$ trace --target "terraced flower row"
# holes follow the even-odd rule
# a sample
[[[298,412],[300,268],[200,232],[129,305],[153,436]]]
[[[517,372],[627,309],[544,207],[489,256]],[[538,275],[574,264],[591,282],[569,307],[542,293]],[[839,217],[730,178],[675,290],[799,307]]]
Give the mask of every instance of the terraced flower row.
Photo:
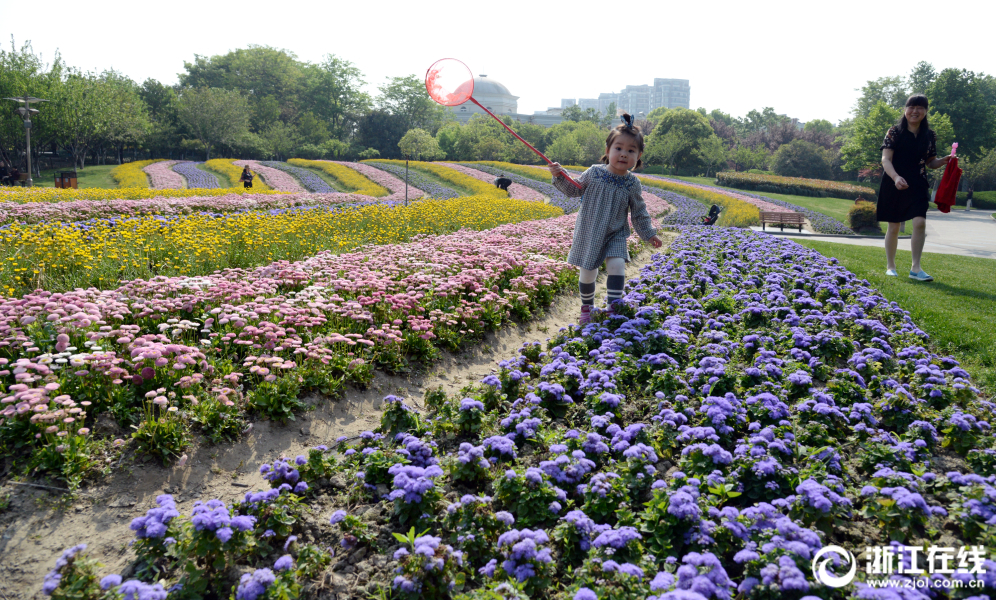
[[[388,163],[377,161],[369,161],[363,164],[385,171],[395,176],[403,182],[407,177],[409,185],[421,190],[427,195],[433,198],[443,199],[459,197],[461,194],[450,188],[438,184],[430,180],[421,174],[418,170],[410,169],[406,170],[403,165]]]
[[[328,206],[321,206],[317,196],[311,205],[227,213],[201,212],[178,216],[144,215],[68,223],[12,224],[0,230],[0,284],[9,295],[18,294],[41,288],[55,291],[94,286],[105,289],[124,279],[153,277],[159,275],[200,275],[227,268],[251,268],[284,259],[296,260],[322,250],[345,252],[364,244],[398,243],[422,234],[443,234],[463,228],[486,229],[504,223],[561,215],[560,209],[532,202],[475,197],[452,200],[425,200],[406,206],[393,202],[363,200],[355,204],[341,203],[334,196]]]
[[[187,188],[192,189],[214,189],[220,187],[217,178],[213,175],[197,167],[197,165],[203,165],[203,162],[182,161],[173,166],[173,170],[183,176],[187,183]]]
[[[291,193],[302,193],[307,191],[298,181],[295,177],[282,170],[263,165],[259,161],[251,160],[237,160],[232,163],[238,167],[242,167],[249,166],[251,171],[262,177],[266,184],[276,190]],[[259,182],[254,181],[254,186]]]
[[[187,187],[184,179],[178,172],[174,171],[173,167],[182,161],[176,160],[167,160],[156,162],[146,166],[142,169],[149,179],[149,186],[154,189],[184,189]]]
[[[529,186],[520,185],[514,182],[507,190],[509,197],[525,200],[542,202],[546,202],[546,197]],[[443,162],[439,162],[438,165],[451,168],[462,174],[467,175],[483,182],[493,185],[495,177],[478,169],[467,166],[451,163]]]
[[[996,565],[979,546],[996,541],[996,454],[989,422],[996,406],[979,396],[958,362],[927,349],[928,338],[905,313],[839,264],[792,242],[741,230],[685,227],[679,240],[631,281],[614,315],[600,313],[588,327],[563,330],[543,346],[529,343],[491,375],[455,396],[427,393],[423,415],[391,395],[379,429],[334,452],[321,445],[295,460],[287,458],[259,468],[272,489],[247,492],[244,500],[230,507],[216,501],[196,506],[190,519],[178,514],[169,495],[135,523],[137,560],[150,572],[165,573],[164,584],[229,589],[240,599],[268,594],[315,595],[307,583],[319,579],[339,593],[389,593],[398,598],[499,598],[725,600],[733,598],[982,598],[996,590]],[[905,568],[886,570],[891,589],[867,585],[876,575],[857,570],[855,582],[836,590],[814,578],[813,558],[830,543],[861,553],[865,546],[884,545]],[[101,579],[96,566],[75,547],[46,579],[53,591],[82,578]],[[928,577],[923,545],[940,540],[947,547],[969,546]],[[213,560],[244,573],[237,584],[207,566]],[[354,563],[366,582],[360,589],[337,574]],[[847,568],[840,553],[830,552],[828,570],[840,576]],[[322,511],[330,524],[309,521],[302,502]],[[319,549],[335,543],[335,557]]]
[[[244,191],[241,187],[231,188],[213,188],[170,189],[126,188],[111,189],[95,188],[71,189],[40,188],[23,188],[11,190],[0,189],[0,204],[11,203],[50,203],[71,202],[85,200],[101,201],[114,200],[140,200],[150,198],[182,198],[206,196],[223,196],[231,194],[252,195],[281,194],[282,192],[254,189]],[[188,163],[180,163],[175,167],[180,167]]]
[[[555,187],[546,181],[539,181],[535,178],[523,175],[521,166],[508,163],[489,161],[464,163],[468,165],[494,176],[503,176],[509,178],[516,184],[534,189],[550,199],[550,204],[562,208],[565,214],[576,212],[580,207],[581,197],[568,197]],[[549,179],[549,173],[545,179]]]
[[[336,193],[336,190],[323,179],[311,171],[306,169],[290,165],[288,163],[276,161],[262,161],[261,164],[271,168],[287,172],[296,178],[307,191],[313,193]]]
[[[874,189],[840,182],[796,177],[787,177],[749,173],[724,171],[716,174],[717,180],[721,185],[743,189],[765,192],[822,197],[833,197],[854,200],[860,197],[875,202],[876,194]]]

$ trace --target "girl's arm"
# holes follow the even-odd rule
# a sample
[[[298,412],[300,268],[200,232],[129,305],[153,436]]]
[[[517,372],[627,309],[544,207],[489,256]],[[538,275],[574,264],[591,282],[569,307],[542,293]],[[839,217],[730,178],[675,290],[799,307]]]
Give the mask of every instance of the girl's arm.
[[[554,176],[553,181],[553,185],[560,191],[569,197],[581,197],[587,186],[590,167],[575,180],[581,185],[581,190],[566,180],[569,176],[559,163],[554,163],[548,167],[550,171]],[[558,173],[564,173],[563,177],[557,176]]]
[[[631,193],[629,197],[629,206],[632,223],[638,234],[645,241],[650,241],[656,237],[656,231],[653,225],[645,203],[642,197],[642,186],[638,181],[635,188]]]

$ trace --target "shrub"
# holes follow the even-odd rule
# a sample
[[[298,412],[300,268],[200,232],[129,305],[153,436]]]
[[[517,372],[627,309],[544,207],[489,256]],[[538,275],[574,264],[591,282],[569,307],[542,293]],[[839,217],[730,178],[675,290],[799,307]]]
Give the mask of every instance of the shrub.
[[[797,139],[789,143],[782,145],[775,153],[772,159],[772,169],[776,175],[787,177],[806,177],[816,179],[828,179],[831,175],[831,169],[824,150],[815,144],[801,139]]]
[[[973,195],[973,208],[984,209],[996,209],[996,191],[987,191],[983,192],[977,191]],[[960,192],[956,194],[956,206],[965,206],[967,203],[967,192]]]
[[[866,229],[878,229],[879,227],[876,215],[876,204],[869,202],[856,202],[852,208],[848,211],[848,222],[851,228],[855,231],[860,231]]]
[[[854,200],[860,197],[874,200],[876,196],[876,191],[872,189],[839,182],[816,179],[807,179],[799,177],[786,177],[748,173],[726,171],[717,174],[717,185],[764,192],[819,197],[834,197]]]

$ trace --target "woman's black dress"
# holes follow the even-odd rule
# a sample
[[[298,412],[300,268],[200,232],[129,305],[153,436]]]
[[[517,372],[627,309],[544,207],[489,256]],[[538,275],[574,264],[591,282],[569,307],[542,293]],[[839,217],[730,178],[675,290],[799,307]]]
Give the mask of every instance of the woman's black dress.
[[[936,157],[936,134],[931,130],[921,130],[916,136],[907,129],[901,132],[898,125],[892,127],[887,133],[881,149],[892,149],[894,153],[892,162],[897,174],[905,179],[909,186],[906,190],[898,190],[893,180],[887,174],[883,176],[878,196],[877,211],[877,221],[900,223],[919,217],[926,217],[930,196],[926,167],[927,163]]]

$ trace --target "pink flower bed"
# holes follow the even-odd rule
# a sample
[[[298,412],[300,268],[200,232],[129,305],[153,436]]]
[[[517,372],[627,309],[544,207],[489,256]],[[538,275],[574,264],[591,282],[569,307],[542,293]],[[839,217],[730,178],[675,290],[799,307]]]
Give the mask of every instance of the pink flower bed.
[[[168,160],[150,164],[142,169],[150,177],[150,187],[153,189],[186,189],[186,183],[183,177],[178,173],[172,170],[173,166],[181,161],[175,160]]]
[[[378,198],[380,201],[404,201],[406,192],[405,189],[405,182],[397,177],[380,169],[361,163],[344,162],[336,161],[328,161],[354,170],[381,186],[389,190],[390,195]],[[421,190],[414,187],[409,183],[408,188],[408,200],[424,197],[425,193]]]
[[[261,176],[269,186],[276,190],[297,193],[306,193],[307,191],[293,176],[288,173],[269,167],[263,166],[259,162],[250,160],[233,161],[233,164],[240,167],[249,166],[251,170]]]
[[[509,197],[517,199],[542,202],[546,202],[547,198],[540,192],[519,184],[514,183],[508,187]],[[489,183],[493,183],[495,176],[488,173],[456,164],[440,162],[438,164],[452,169],[461,173]]]
[[[771,212],[776,212],[795,213],[795,211],[771,203],[760,199],[738,193],[722,188],[697,184],[679,180],[674,180],[653,175],[643,175],[641,176],[651,178],[692,187],[729,196],[758,207],[760,211]]]
[[[187,214],[199,211],[224,213],[245,210],[264,210],[302,206],[333,206],[341,204],[370,203],[381,203],[384,199],[345,193],[319,194],[306,193],[279,195],[241,195],[235,193],[222,196],[196,196],[180,198],[152,198],[137,200],[114,200],[100,201],[86,200],[56,203],[0,203],[0,224],[19,222],[29,224],[60,221],[64,222],[79,221],[96,218],[124,217],[153,214],[166,216]]]
[[[649,213],[652,217],[659,216],[672,210],[673,208],[670,204],[661,198],[643,189],[642,193],[642,197],[645,203]]]

